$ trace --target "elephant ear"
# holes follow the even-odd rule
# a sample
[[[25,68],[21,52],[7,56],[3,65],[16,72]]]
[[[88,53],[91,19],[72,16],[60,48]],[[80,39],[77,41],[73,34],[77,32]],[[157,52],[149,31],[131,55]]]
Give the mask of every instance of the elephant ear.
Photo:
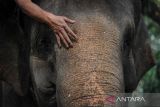
[[[134,62],[135,68],[136,70],[137,82],[141,79],[144,74],[154,65],[155,65],[155,62],[153,57],[152,52],[149,41],[148,35],[148,31],[146,26],[142,17],[141,17],[138,27],[137,32],[134,38],[132,46],[134,47],[132,47],[132,51]]]
[[[4,75],[0,75],[0,80],[2,80],[10,84],[17,93],[17,94],[22,96],[26,94],[29,88],[29,81],[30,77],[29,68],[29,46],[30,48],[29,41],[29,37],[25,36],[18,23],[16,19],[15,21],[15,18],[11,18],[6,22],[5,23],[4,30],[5,34],[3,34],[7,37],[8,41],[7,41],[4,39],[3,43],[0,45],[5,45],[0,47],[2,51],[0,53],[0,64],[3,64],[3,69],[0,69],[0,73]]]

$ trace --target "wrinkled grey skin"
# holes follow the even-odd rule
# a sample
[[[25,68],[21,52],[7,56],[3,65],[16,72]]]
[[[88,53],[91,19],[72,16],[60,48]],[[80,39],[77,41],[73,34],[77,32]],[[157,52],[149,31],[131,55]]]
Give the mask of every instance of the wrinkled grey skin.
[[[30,28],[30,32],[26,31],[31,37],[31,54],[32,78],[34,82],[34,87],[37,97],[40,106],[50,106],[54,105],[55,97],[59,107],[82,107],[95,106],[97,105],[102,106],[107,105],[109,106],[105,99],[108,94],[116,95],[119,93],[128,92],[132,92],[136,87],[141,76],[147,68],[143,69],[141,74],[140,71],[138,57],[137,53],[144,55],[143,51],[137,50],[141,48],[143,50],[148,49],[145,47],[138,47],[136,43],[139,43],[137,35],[140,35],[138,29],[139,24],[140,16],[140,1],[126,0],[103,0],[99,1],[95,0],[53,0],[52,2],[49,0],[40,0],[36,2],[38,2],[41,7],[47,10],[56,14],[66,16],[71,18],[77,20],[77,22],[72,28],[77,34],[79,37],[79,42],[75,44],[74,48],[68,50],[64,48],[60,49],[58,48],[52,31],[47,29],[46,26],[37,23],[31,24],[27,23],[23,28]],[[145,60],[148,61],[151,67],[154,63],[151,55],[151,60]],[[56,96],[55,93],[55,85],[56,87]],[[142,44],[141,46],[146,46]]]
[[[29,19],[25,16],[22,17],[22,27],[27,37],[31,37],[31,40],[28,38],[25,40],[30,41],[31,47],[30,61],[32,77],[32,81],[39,106],[46,107],[55,106],[56,100],[59,107],[83,107],[94,106],[98,105],[102,107],[105,105],[108,107],[108,103],[104,101],[106,96],[109,94],[117,95],[119,93],[127,92],[131,92],[135,89],[137,85],[139,80],[145,72],[149,68],[154,64],[151,54],[147,55],[143,53],[151,50],[150,49],[147,42],[141,42],[147,40],[145,36],[139,36],[144,40],[139,41],[138,37],[145,28],[140,20],[139,24],[140,16],[140,0],[100,0],[102,1],[94,0],[51,0],[40,0],[36,1],[41,7],[51,12],[55,13],[59,15],[63,15],[76,20],[77,22],[72,28],[77,34],[79,37],[79,41],[75,44],[74,48],[68,50],[64,48],[60,49],[57,46],[55,38],[51,30],[50,30],[44,25],[38,23],[34,23]],[[145,56],[151,59],[144,60],[145,64],[143,65],[139,62],[140,56]],[[137,43],[142,43],[142,45],[137,45]],[[144,66],[148,65],[148,68]]]

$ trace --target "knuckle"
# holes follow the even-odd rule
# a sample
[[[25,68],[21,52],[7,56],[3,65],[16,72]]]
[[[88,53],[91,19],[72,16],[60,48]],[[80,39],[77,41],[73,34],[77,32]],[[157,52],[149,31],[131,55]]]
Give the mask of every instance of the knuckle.
[[[62,32],[63,30],[63,28],[61,28],[58,30]]]
[[[69,42],[72,46],[72,42],[70,41]]]
[[[67,26],[64,24],[62,24],[61,27],[64,28]]]

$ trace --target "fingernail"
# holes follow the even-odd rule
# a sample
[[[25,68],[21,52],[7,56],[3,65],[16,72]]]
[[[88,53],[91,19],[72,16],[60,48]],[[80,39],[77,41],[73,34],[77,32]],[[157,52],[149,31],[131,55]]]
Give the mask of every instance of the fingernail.
[[[76,37],[76,41],[78,41],[80,39]]]
[[[69,47],[65,47],[68,49],[69,49]]]
[[[71,44],[69,45],[73,47],[73,43],[69,43]]]
[[[73,43],[70,43],[71,46],[73,46]]]

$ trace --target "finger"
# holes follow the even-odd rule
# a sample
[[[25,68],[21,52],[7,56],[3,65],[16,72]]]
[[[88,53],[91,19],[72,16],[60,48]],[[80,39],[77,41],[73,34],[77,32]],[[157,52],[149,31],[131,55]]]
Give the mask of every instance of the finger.
[[[73,46],[73,44],[70,39],[68,35],[64,29],[62,30],[61,31],[61,32],[66,41],[71,45],[69,46]]]
[[[64,20],[67,22],[72,24],[76,22],[75,20],[72,20],[66,17],[64,17]]]
[[[59,36],[67,48],[70,46],[68,44],[61,33],[58,33]]]
[[[78,40],[78,37],[76,35],[67,24],[65,27],[65,29],[70,35],[71,33],[71,35],[74,39]]]
[[[58,34],[56,34],[56,37],[59,48],[61,48],[61,44],[60,37],[59,38]]]

